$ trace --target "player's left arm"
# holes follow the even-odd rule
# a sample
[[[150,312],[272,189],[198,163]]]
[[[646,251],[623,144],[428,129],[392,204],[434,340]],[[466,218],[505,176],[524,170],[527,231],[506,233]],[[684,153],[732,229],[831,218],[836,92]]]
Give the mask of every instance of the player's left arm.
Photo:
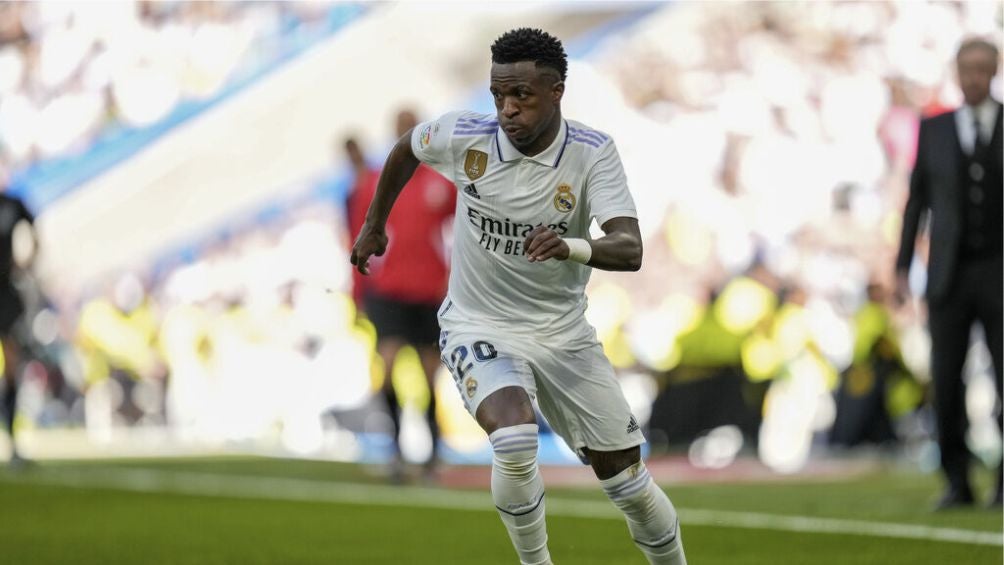
[[[524,244],[528,258],[532,263],[552,258],[573,261],[604,270],[615,271],[637,271],[641,268],[643,250],[636,210],[618,152],[612,140],[601,147],[597,158],[587,173],[583,192],[589,216],[598,222],[605,235],[595,240],[575,238],[562,238],[553,231],[543,227],[536,228],[528,234]]]
[[[604,222],[601,228],[606,235],[594,240],[577,239],[573,238],[564,239],[545,226],[539,226],[529,233],[524,243],[529,262],[538,262],[553,258],[559,260],[574,260],[595,268],[611,271],[636,271],[640,269],[642,262],[643,249],[638,220],[632,217],[615,217]]]

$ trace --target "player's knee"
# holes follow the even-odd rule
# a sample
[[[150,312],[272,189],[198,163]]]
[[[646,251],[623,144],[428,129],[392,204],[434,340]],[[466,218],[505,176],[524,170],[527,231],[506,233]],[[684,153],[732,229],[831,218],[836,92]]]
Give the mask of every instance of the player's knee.
[[[640,447],[636,446],[628,449],[613,451],[602,451],[592,450],[588,448],[583,449],[597,477],[602,480],[608,479],[615,476],[640,460]]]
[[[527,424],[536,425],[536,419],[531,400],[524,389],[512,386],[500,389],[492,393],[481,402],[476,411],[476,418],[480,426],[490,435],[503,428]]]
[[[534,424],[519,424],[521,425],[502,427],[488,436],[493,448],[493,463],[498,471],[505,476],[513,478],[532,475],[535,469],[538,446],[538,426]]]

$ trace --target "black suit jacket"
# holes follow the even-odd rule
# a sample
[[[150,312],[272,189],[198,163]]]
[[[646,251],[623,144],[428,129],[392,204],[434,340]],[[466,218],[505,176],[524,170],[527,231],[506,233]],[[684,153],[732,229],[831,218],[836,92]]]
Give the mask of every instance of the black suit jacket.
[[[960,186],[961,149],[956,126],[956,112],[949,112],[921,121],[916,162],[910,181],[910,192],[904,215],[901,240],[896,265],[898,272],[907,270],[911,262],[921,216],[925,210],[930,210],[930,252],[926,295],[929,302],[937,302],[948,294],[958,262],[963,235],[963,223],[966,187]],[[996,121],[989,149],[992,167],[1000,172],[1002,164],[1002,105],[997,103]],[[989,187],[990,190],[1001,190],[1001,187]]]

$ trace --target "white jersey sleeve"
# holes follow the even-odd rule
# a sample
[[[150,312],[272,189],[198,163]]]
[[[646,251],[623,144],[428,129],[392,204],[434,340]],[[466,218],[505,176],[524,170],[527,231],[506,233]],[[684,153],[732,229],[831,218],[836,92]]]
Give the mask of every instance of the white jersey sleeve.
[[[414,128],[411,137],[411,146],[414,154],[422,162],[428,165],[447,178],[451,178],[455,159],[451,141],[458,118],[465,112],[456,111],[444,114],[440,118],[430,121],[421,123]]]
[[[626,217],[637,218],[636,208],[628,188],[626,176],[618,153],[612,140],[600,148],[598,158],[591,168],[586,177],[585,187],[586,201],[590,218],[594,218],[600,226],[609,220],[616,217]]]

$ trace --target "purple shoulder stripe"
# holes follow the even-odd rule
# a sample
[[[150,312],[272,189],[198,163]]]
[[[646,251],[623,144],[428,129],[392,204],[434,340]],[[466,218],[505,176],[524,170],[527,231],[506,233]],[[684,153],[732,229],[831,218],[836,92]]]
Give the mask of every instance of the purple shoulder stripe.
[[[479,130],[494,129],[498,127],[498,123],[487,123],[489,124],[473,125],[462,125],[458,124],[453,131],[457,132]]]
[[[581,137],[578,135],[571,135],[570,134],[568,144],[575,142],[586,144],[595,148],[600,148],[601,143],[596,140],[592,138]]]
[[[454,131],[454,135],[467,135],[489,133],[495,130],[498,126],[498,121],[496,116],[486,115],[483,118],[469,117],[458,119]]]
[[[479,129],[459,130],[455,130],[453,133],[454,136],[468,136],[483,135],[494,134],[498,128],[492,127],[493,128]]]
[[[493,116],[486,116],[482,118],[467,117],[465,118],[459,118],[457,121],[458,124],[467,123],[472,124],[476,124],[497,123],[497,117]]]
[[[574,128],[569,128],[572,134],[576,135],[580,137],[586,137],[594,139],[601,143],[606,141],[608,137],[600,133],[593,130],[578,129]]]

